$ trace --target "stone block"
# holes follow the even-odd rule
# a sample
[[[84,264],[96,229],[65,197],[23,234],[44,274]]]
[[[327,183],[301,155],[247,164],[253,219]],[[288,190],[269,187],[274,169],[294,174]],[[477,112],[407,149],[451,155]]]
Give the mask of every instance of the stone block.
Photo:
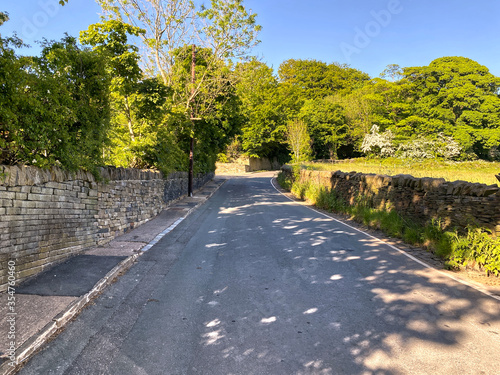
[[[27,199],[33,201],[40,201],[42,200],[44,196],[40,194],[29,193]]]
[[[17,192],[16,193],[16,200],[27,200],[28,195],[27,193]]]
[[[15,200],[9,199],[0,199],[0,207],[4,208],[7,207],[13,207]]]
[[[16,207],[6,207],[6,215],[19,215],[24,214],[26,213],[22,211],[27,209]]]
[[[487,197],[493,195],[493,194],[497,194],[500,190],[500,188],[496,185],[489,185],[491,186],[486,186],[483,190],[481,194],[481,196]]]
[[[10,186],[16,186],[18,181],[18,175],[20,172],[20,168],[16,165],[14,166],[9,166],[4,169],[4,173],[6,174],[5,185]]]
[[[41,194],[52,195],[53,195],[54,191],[54,189],[53,188],[43,187],[41,189]]]
[[[443,178],[420,178],[419,181],[419,185],[421,189],[427,192],[434,191],[438,191],[442,185],[446,183],[446,180]]]
[[[49,210],[55,207],[56,205],[56,203],[49,201],[28,201],[28,203],[35,203],[35,207],[31,207],[34,208],[42,208],[48,210]],[[46,213],[55,214],[52,212],[44,212]]]
[[[6,191],[0,191],[0,199],[16,199],[16,192]]]

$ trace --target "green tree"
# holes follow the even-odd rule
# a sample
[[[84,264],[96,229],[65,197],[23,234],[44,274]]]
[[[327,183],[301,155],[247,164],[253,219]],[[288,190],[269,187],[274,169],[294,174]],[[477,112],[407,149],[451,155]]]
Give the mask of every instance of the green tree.
[[[135,134],[133,122],[131,97],[136,90],[137,83],[142,75],[141,69],[139,67],[139,60],[138,47],[128,44],[128,36],[137,36],[144,33],[144,30],[122,23],[124,22],[113,20],[109,20],[102,23],[90,25],[88,30],[80,32],[80,43],[91,45],[95,51],[104,55],[108,71],[111,77],[111,90],[113,106],[115,111],[115,120],[118,114],[122,114],[125,116],[130,137],[132,142],[135,141]]]
[[[336,159],[338,147],[346,141],[348,129],[343,108],[328,98],[324,99],[318,98],[319,99],[307,100],[299,112],[299,118],[307,124],[308,132],[312,139],[312,150],[316,159]]]
[[[361,150],[361,144],[365,135],[369,133],[373,124],[376,124],[384,130],[393,126],[402,118],[407,116],[408,108],[405,109],[408,105],[404,103],[404,92],[398,83],[394,83],[377,78],[367,81],[363,87],[357,89],[346,95],[336,95],[330,98],[335,103],[341,106],[344,111],[345,121],[347,126],[346,135],[344,139],[344,144],[351,146],[351,152],[355,153],[355,150]]]
[[[106,140],[109,127],[109,81],[102,58],[91,50],[79,48],[74,38],[66,37],[60,42],[44,43],[41,57],[17,57],[10,45],[18,46],[22,43],[14,38],[2,39],[0,47],[0,78],[4,83],[0,95],[0,131],[1,163],[8,164],[22,163],[45,167],[56,165],[72,170],[82,168],[93,171],[102,163],[102,151]]]
[[[128,23],[147,31],[140,36],[148,53],[145,57],[145,64],[151,57],[153,61],[147,66],[154,66],[154,71],[161,75],[164,82],[168,86],[172,84],[172,77],[179,75],[173,70],[177,57],[175,53],[181,48],[194,43],[203,49],[210,50],[214,65],[214,72],[219,60],[236,59],[245,57],[251,48],[258,43],[257,35],[261,28],[256,22],[256,14],[247,12],[242,0],[211,0],[209,9],[203,5],[197,10],[192,0],[97,0],[110,19],[120,20],[126,19]],[[212,64],[206,55],[205,59],[208,65]]]
[[[104,57],[107,69],[111,77],[111,101],[113,110],[112,123],[113,127],[110,133],[110,143],[105,154],[108,162],[116,166],[143,168],[156,168],[167,174],[172,170],[186,169],[186,160],[177,144],[177,138],[168,123],[172,121],[168,118],[172,105],[171,98],[173,90],[162,83],[161,79],[153,78],[143,78],[143,73],[139,66],[139,56],[137,47],[128,43],[128,37],[143,35],[145,30],[116,20],[109,20],[102,23],[92,25],[80,35],[80,40],[84,43],[91,45],[93,49]]]
[[[345,65],[334,64],[327,64],[323,62],[315,60],[300,60],[290,59],[281,64],[278,71],[282,100],[287,108],[287,115],[291,118],[297,115],[305,101],[320,98],[324,98],[335,94],[344,95],[361,86],[369,79],[368,75]]]
[[[241,126],[240,103],[234,84],[236,78],[230,65],[220,61],[217,71],[213,71],[213,57],[210,49],[197,49],[195,64],[196,68],[194,85],[191,84],[191,74],[192,46],[186,46],[175,51],[176,59],[174,70],[177,74],[174,80],[172,102],[175,115],[171,116],[172,122],[183,148],[188,149],[191,137],[196,137],[195,158],[195,171],[214,171],[217,154],[223,152],[238,133]],[[194,127],[192,121],[186,114],[196,116]],[[193,91],[189,90],[194,86],[198,87]]]
[[[399,81],[403,76],[403,69],[397,64],[389,64],[380,75],[380,77],[393,82]]]
[[[227,138],[232,135],[236,126],[228,121],[237,121],[238,115],[232,114],[228,117],[227,107],[237,107],[233,88],[238,77],[232,73],[231,66],[234,60],[244,58],[253,46],[258,43],[257,35],[261,27],[256,24],[256,15],[246,10],[242,0],[211,0],[209,8],[202,6],[197,10],[191,0],[97,0],[111,19],[126,19],[133,25],[143,28],[147,31],[142,37],[144,45],[153,58],[154,71],[159,73],[165,85],[173,88],[172,105],[176,116],[170,116],[179,137],[197,138],[198,149],[213,146],[206,157],[211,160],[215,150],[221,145],[227,144]],[[196,48],[196,71],[194,84],[191,83],[191,51]],[[200,140],[208,134],[214,134],[218,128],[228,130],[227,137],[218,132],[220,138],[206,138],[207,144]],[[207,164],[215,169],[215,158]],[[195,125],[190,121],[194,118],[198,119]],[[184,113],[184,120],[178,115]]]
[[[236,68],[236,73],[239,78],[237,86],[237,94],[242,102],[241,109],[244,122],[241,132],[241,140],[243,151],[253,157],[260,157],[284,159],[289,158],[286,143],[286,118],[283,112],[283,107],[278,94],[278,83],[272,69],[264,63],[254,59],[248,62],[239,64]]]
[[[8,13],[4,12],[0,12],[0,27],[4,23],[9,20]]]
[[[487,68],[470,59],[462,57],[444,57],[434,60],[429,66],[405,68],[403,73],[412,95],[412,115],[398,124],[398,126],[404,125],[407,129],[425,136],[442,132],[447,135],[452,135],[466,151],[475,153],[482,158],[486,158],[490,149],[497,146],[500,138],[500,116],[499,112],[500,104],[499,90],[500,86],[500,79],[491,74]]]

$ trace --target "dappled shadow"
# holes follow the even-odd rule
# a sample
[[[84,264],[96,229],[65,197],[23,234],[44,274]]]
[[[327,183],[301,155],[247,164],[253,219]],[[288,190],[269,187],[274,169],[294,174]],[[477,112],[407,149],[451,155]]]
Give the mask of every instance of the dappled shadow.
[[[239,184],[235,182],[226,188],[231,197],[227,206],[220,208],[217,218],[226,222],[224,241],[206,245],[206,251],[218,251],[218,260],[213,271],[216,287],[210,300],[203,301],[206,319],[198,343],[203,348],[192,364],[193,368],[204,369],[203,373],[219,373],[217,369],[238,369],[239,373],[270,374],[340,374],[479,373],[492,374],[498,371],[500,335],[500,305],[497,301],[453,280],[434,270],[425,268],[394,249],[349,227],[288,201],[270,188],[269,179],[254,179],[252,184]],[[203,363],[213,364],[213,368],[203,367]]]

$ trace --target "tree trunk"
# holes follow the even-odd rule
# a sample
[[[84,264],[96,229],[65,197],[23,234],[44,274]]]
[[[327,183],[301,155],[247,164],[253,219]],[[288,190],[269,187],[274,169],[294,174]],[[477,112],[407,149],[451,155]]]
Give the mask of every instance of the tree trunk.
[[[126,112],[127,122],[130,137],[133,143],[134,141],[135,143],[135,135],[133,129],[131,116],[129,104],[128,99],[128,95],[127,97],[126,95],[124,100]]]

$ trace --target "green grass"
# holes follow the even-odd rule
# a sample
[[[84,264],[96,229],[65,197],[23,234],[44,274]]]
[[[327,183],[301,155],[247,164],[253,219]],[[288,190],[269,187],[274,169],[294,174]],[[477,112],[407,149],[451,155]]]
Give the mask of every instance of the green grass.
[[[317,170],[340,170],[344,172],[349,172],[354,171],[364,173],[370,173],[390,175],[407,174],[420,178],[422,177],[443,178],[448,181],[461,180],[476,183],[481,183],[489,185],[497,184],[498,182],[495,175],[500,173],[500,162],[476,161],[456,162],[437,160],[429,160],[413,161],[394,158],[380,159],[376,159],[358,158],[334,163],[307,163],[306,167]]]

